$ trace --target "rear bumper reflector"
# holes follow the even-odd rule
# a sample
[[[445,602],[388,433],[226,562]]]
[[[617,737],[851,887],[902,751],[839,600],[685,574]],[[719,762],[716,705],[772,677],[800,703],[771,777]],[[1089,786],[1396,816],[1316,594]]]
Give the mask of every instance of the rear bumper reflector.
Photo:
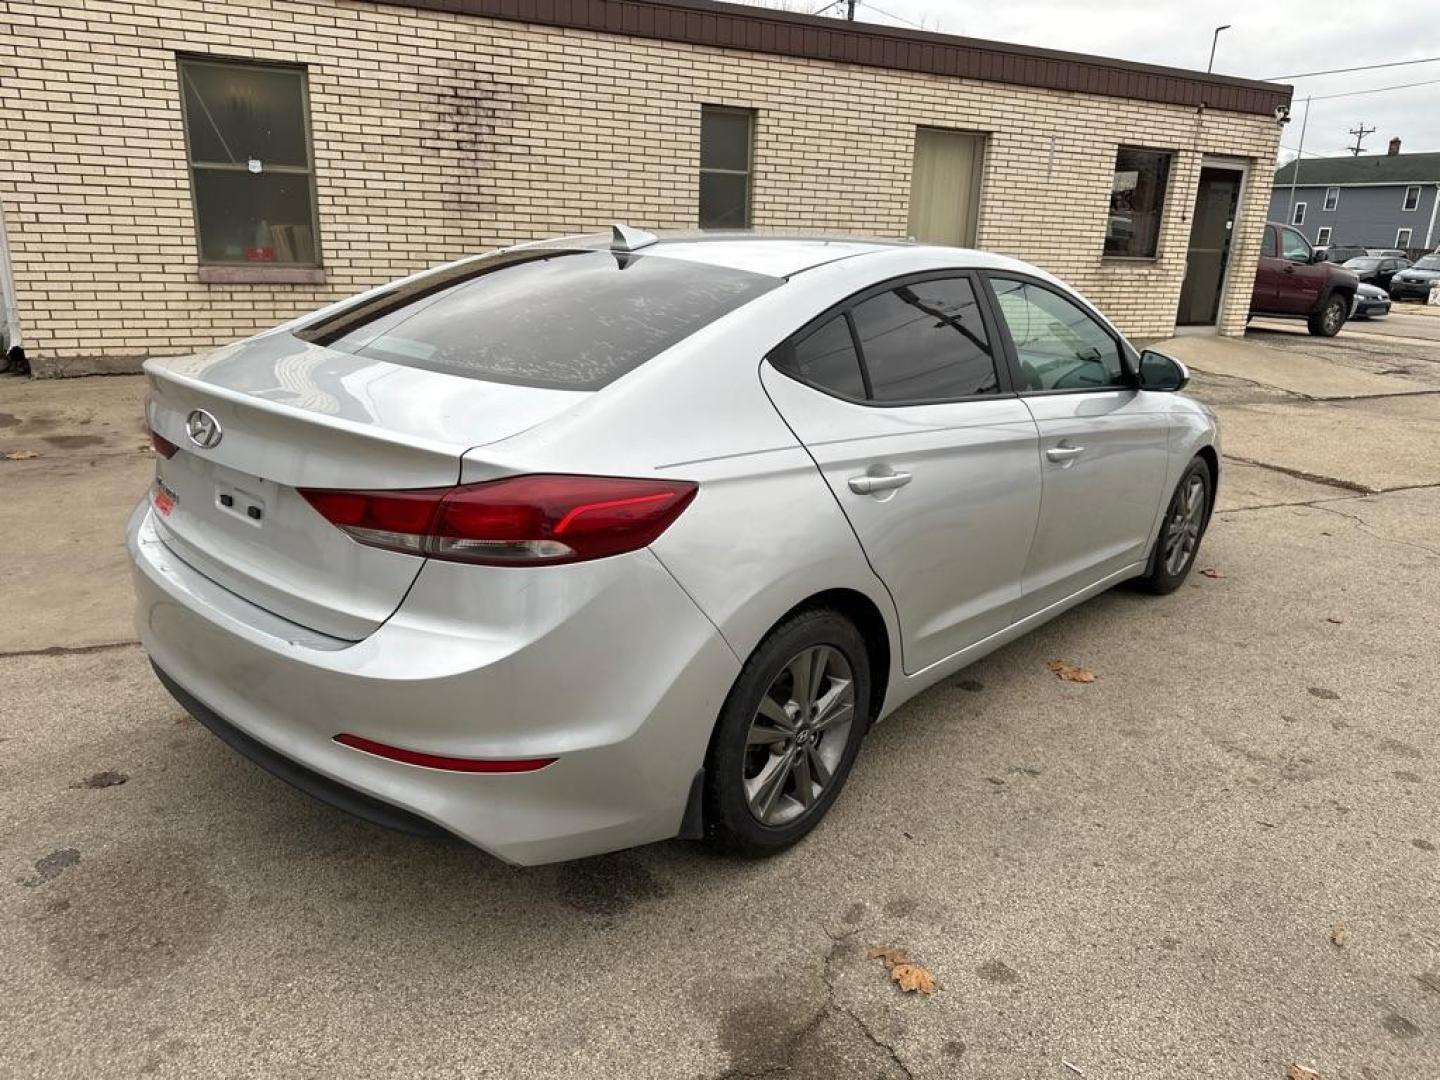
[[[553,763],[557,758],[493,759],[482,759],[453,757],[395,747],[349,733],[334,735],[334,741],[373,755],[417,766],[448,771],[480,773],[514,773],[538,771]]]

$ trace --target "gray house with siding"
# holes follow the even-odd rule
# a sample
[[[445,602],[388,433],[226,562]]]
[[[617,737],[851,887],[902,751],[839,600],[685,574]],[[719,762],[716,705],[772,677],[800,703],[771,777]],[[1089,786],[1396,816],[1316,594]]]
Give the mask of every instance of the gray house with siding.
[[[1270,220],[1292,224],[1317,246],[1345,245],[1372,248],[1401,248],[1413,254],[1435,250],[1440,240],[1440,153],[1401,154],[1397,138],[1386,155],[1306,159],[1289,163],[1276,171],[1270,204]]]

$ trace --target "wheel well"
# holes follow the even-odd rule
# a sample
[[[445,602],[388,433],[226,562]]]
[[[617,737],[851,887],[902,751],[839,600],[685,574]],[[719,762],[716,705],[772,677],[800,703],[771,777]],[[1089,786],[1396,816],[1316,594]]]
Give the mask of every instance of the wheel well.
[[[1338,295],[1344,298],[1348,304],[1349,300],[1353,299],[1354,292],[1348,287],[1344,285],[1338,285],[1331,288],[1324,293],[1316,309],[1317,312],[1322,311],[1329,302],[1332,297]]]
[[[865,644],[871,670],[870,716],[872,720],[879,714],[884,702],[890,672],[891,650],[888,630],[881,612],[870,599],[858,591],[843,588],[829,590],[813,595],[787,611],[777,624],[801,611],[824,608],[836,610],[850,619],[860,632]]]
[[[1196,456],[1206,461],[1210,469],[1212,478],[1210,497],[1210,505],[1206,513],[1206,522],[1208,522],[1218,498],[1220,467],[1219,457],[1213,446],[1207,445],[1200,448]]]

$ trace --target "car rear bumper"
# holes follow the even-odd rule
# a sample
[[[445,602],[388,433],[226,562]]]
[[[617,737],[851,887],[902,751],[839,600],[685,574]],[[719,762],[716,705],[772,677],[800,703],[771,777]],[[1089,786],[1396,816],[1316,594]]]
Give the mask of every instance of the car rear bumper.
[[[1422,299],[1428,299],[1432,286],[1431,282],[1415,283],[1408,283],[1392,282],[1389,293],[1393,299],[1411,298]]]
[[[534,864],[584,856],[674,836],[679,832],[694,775],[701,768],[711,729],[740,664],[718,633],[649,551],[538,571],[500,568],[514,604],[467,595],[463,566],[427,563],[401,608],[373,634],[356,644],[324,637],[256,607],[189,568],[159,539],[147,504],[131,518],[128,537],[137,595],[137,633],[163,681],[184,706],[228,743],[293,784],[362,817],[418,832],[438,826],[511,863]],[[412,750],[465,758],[557,758],[539,771],[507,774],[460,773],[392,761],[333,741],[341,731]]]

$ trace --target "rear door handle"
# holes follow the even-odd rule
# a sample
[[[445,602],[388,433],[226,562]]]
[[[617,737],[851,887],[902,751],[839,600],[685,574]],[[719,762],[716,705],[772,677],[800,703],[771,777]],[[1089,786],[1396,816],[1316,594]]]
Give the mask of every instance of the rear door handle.
[[[1046,450],[1046,457],[1053,462],[1064,462],[1072,459],[1083,453],[1085,449],[1083,446],[1063,445],[1057,445]]]
[[[876,475],[862,475],[849,478],[847,482],[850,489],[857,494],[872,494],[900,488],[908,484],[912,478],[912,474],[904,472],[895,472],[890,474]]]

